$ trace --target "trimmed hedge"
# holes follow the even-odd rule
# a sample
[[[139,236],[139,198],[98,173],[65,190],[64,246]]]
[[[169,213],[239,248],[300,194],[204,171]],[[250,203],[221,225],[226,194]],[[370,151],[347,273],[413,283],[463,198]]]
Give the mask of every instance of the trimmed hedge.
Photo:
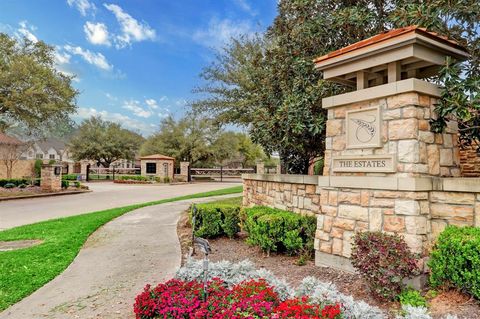
[[[239,216],[240,212],[240,205],[235,203],[221,202],[215,202],[196,205],[197,209],[194,232],[196,236],[206,238],[216,238],[225,235],[232,239],[240,230],[240,220]],[[190,221],[192,220],[193,206],[190,212]]]
[[[466,227],[448,226],[440,235],[431,254],[428,265],[431,269],[430,282],[433,287],[445,286],[450,287],[454,287],[466,291],[476,298],[480,300],[480,228],[476,227]]]
[[[148,178],[144,176],[138,175],[123,175],[125,176],[120,176],[119,179],[125,181],[129,180],[138,181],[148,181]]]
[[[64,174],[66,175],[62,175],[62,180],[75,181],[77,180],[77,174]]]
[[[247,243],[258,246],[268,254],[272,251],[279,252],[285,252],[291,255],[308,252],[309,254],[313,254],[314,235],[316,230],[316,217],[312,216],[305,216],[291,212],[263,206],[258,206],[251,208],[247,208],[242,211],[243,228],[248,234]]]
[[[16,187],[22,184],[30,184],[30,182],[26,179],[0,179],[0,187],[5,187],[5,185],[10,184],[14,184],[15,186]]]

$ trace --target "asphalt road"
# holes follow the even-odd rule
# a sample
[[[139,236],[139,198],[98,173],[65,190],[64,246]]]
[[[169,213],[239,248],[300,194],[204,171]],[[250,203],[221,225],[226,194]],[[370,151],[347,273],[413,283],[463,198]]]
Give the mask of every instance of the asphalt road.
[[[0,230],[33,223],[50,219],[81,214],[95,211],[139,203],[209,191],[241,185],[240,183],[224,182],[225,183],[218,182],[172,185],[132,185],[108,183],[103,182],[101,183],[93,183],[87,184],[93,192],[80,194],[6,201],[0,202]]]

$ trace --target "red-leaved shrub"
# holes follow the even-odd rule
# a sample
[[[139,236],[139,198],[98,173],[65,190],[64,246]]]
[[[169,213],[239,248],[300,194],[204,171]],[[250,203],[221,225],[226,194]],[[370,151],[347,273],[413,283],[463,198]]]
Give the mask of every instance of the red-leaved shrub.
[[[148,284],[142,293],[137,296],[134,305],[134,310],[137,319],[163,318],[176,319],[184,318],[199,319],[211,318],[218,319],[263,318],[286,318],[339,319],[341,315],[340,305],[328,305],[324,307],[308,304],[308,298],[294,299],[281,302],[272,287],[262,279],[245,281],[229,289],[225,285],[223,281],[215,279],[207,283],[208,299],[204,302],[203,284],[196,281],[185,282],[180,280],[173,279],[152,289]]]
[[[374,295],[382,299],[392,300],[404,289],[403,279],[412,277],[420,273],[417,265],[418,259],[410,250],[402,237],[379,232],[360,232],[355,235],[352,249],[351,260],[353,265],[368,284]]]

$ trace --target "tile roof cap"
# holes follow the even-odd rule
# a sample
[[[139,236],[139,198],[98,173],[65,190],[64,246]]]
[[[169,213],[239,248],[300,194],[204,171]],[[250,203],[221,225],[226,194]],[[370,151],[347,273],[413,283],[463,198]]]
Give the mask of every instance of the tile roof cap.
[[[451,46],[457,49],[467,52],[465,48],[460,45],[455,41],[450,39],[435,32],[428,31],[426,28],[422,28],[415,25],[406,27],[395,29],[381,33],[366,39],[360,41],[340,49],[314,59],[314,63],[316,63],[327,60],[331,58],[339,56],[349,52],[357,50],[383,41],[397,37],[404,34],[411,33],[417,33],[428,37]]]
[[[151,154],[153,155],[144,156],[140,157],[140,160],[151,159],[162,159],[171,160],[175,160],[175,158],[167,156],[160,154]]]

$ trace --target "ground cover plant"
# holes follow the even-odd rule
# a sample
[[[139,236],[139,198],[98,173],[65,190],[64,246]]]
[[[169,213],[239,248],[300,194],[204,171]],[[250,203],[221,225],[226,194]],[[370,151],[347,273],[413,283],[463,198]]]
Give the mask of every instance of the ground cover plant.
[[[465,227],[449,226],[441,233],[431,254],[429,264],[431,271],[430,282],[433,287],[443,286],[456,288],[467,292],[477,299],[480,299],[480,228],[476,227]]]
[[[203,283],[199,281],[184,281],[173,278],[164,284],[160,284],[152,290],[150,286],[146,286],[144,292],[137,296],[134,306],[134,311],[137,319],[162,318],[214,318],[218,319],[235,318],[300,318],[323,319],[341,319],[341,310],[339,304],[330,305],[310,304],[307,295],[300,298],[293,298],[282,301],[272,287],[262,279],[252,279],[244,281],[229,288],[222,279],[214,279],[207,283],[207,297],[205,301]]]
[[[263,206],[255,206],[255,207],[243,209],[242,216],[242,224],[244,229],[248,234],[247,244],[258,246],[269,255],[272,252],[280,252],[284,251],[289,254],[297,254],[302,253],[313,254],[313,248],[314,234],[316,230],[316,217],[312,216],[305,216],[291,212]]]
[[[39,245],[24,249],[0,252],[0,311],[27,296],[51,280],[59,274],[71,263],[90,234],[107,222],[126,213],[139,208],[182,200],[239,193],[243,190],[240,186],[208,192],[200,193],[111,209],[69,217],[51,220],[0,231],[0,241],[9,241],[35,239],[44,241]]]

